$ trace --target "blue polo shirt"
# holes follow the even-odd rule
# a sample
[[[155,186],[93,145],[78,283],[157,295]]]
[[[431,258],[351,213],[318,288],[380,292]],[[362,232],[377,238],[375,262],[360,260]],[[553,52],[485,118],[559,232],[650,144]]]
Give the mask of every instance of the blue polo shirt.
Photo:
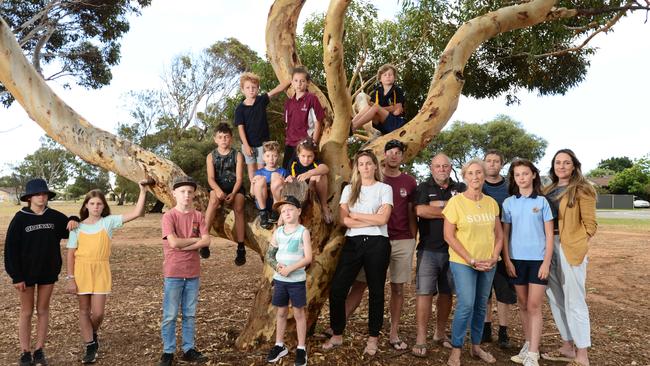
[[[511,259],[524,260],[543,260],[545,255],[546,239],[544,228],[544,223],[553,220],[553,215],[549,203],[545,197],[533,194],[529,197],[518,195],[514,195],[504,199],[502,211],[502,222],[512,224],[509,245],[509,251]]]

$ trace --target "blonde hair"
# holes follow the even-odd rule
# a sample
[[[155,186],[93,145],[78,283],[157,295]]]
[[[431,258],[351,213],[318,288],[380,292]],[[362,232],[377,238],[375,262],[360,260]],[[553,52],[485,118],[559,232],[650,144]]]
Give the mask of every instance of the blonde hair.
[[[380,82],[381,80],[381,75],[388,71],[388,70],[392,70],[395,77],[396,79],[397,77],[397,71],[395,66],[391,64],[384,64],[378,69],[377,74],[377,82]]]
[[[480,166],[485,176],[486,170],[486,166],[484,161],[475,157],[464,164],[461,169],[461,176],[464,180],[465,179],[465,175],[470,166],[476,164]]]
[[[263,142],[262,148],[263,146],[263,152],[265,153],[269,151],[273,151],[277,153],[279,153],[279,143],[276,141],[268,141],[264,143]]]
[[[557,156],[561,153],[567,154],[571,158],[574,168],[570,178],[565,190],[558,196],[555,198],[559,201],[566,195],[568,200],[567,205],[569,207],[574,207],[577,199],[578,191],[581,191],[582,193],[594,198],[596,197],[596,191],[586,179],[581,172],[581,164],[572,150],[568,149],[561,149],[554,154],[549,172],[552,183],[543,189],[543,193],[547,195],[557,187],[558,187],[559,179],[554,170],[555,161]]]
[[[377,157],[375,155],[371,150],[360,150],[355,154],[353,162],[351,182],[350,181],[351,191],[350,196],[347,202],[349,206],[353,206],[358,200],[360,195],[361,189],[361,177],[358,168],[358,164],[359,158],[365,156],[370,157],[376,167],[374,175],[374,179],[380,183],[383,179],[382,174]]]
[[[251,72],[244,72],[240,77],[240,88],[243,89],[244,85],[245,82],[248,81],[258,86],[259,88],[260,82],[260,77],[257,75]]]

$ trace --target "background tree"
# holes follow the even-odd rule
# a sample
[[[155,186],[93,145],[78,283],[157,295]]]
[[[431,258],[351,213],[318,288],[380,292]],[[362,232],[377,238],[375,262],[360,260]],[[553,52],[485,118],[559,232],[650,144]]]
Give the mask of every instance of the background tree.
[[[630,194],[641,197],[645,199],[650,199],[650,158],[643,158],[634,162],[632,166],[617,173],[610,182],[609,185],[610,192],[616,194]]]
[[[616,173],[623,171],[625,169],[630,168],[635,164],[629,157],[626,156],[622,157],[613,157],[606,159],[601,160],[598,164],[597,169],[604,169],[612,171]]]
[[[69,198],[76,199],[83,196],[92,189],[99,189],[106,194],[112,190],[108,171],[89,164],[83,161],[79,160],[74,163],[74,172],[75,176],[73,182],[66,187],[66,193]]]
[[[488,149],[497,149],[503,153],[506,163],[518,157],[528,159],[534,162],[539,161],[544,155],[548,144],[545,139],[525,131],[520,123],[505,115],[501,115],[484,124],[461,122],[455,122],[448,128],[439,133],[422,153],[415,160],[421,163],[428,164],[432,156],[439,152],[443,152],[449,156],[454,166],[458,168],[473,157],[482,158]]]
[[[152,0],[112,0],[98,1],[76,0],[2,0],[0,4],[0,13],[16,36],[20,46],[29,57],[34,68],[45,80],[54,80],[63,79],[66,87],[71,80],[84,87],[96,89],[109,84],[112,78],[111,68],[120,62],[120,39],[129,29],[128,16],[134,14],[139,15],[141,9],[149,5]],[[0,101],[6,106],[10,106],[14,99],[0,83]]]
[[[24,189],[24,185],[28,180],[39,177],[45,179],[53,189],[60,190],[64,188],[67,183],[76,162],[76,157],[71,153],[49,137],[43,137],[41,140],[41,147],[33,153],[26,156],[23,161],[13,167],[12,176],[16,179],[13,181],[21,186],[21,190]]]
[[[553,0],[533,0],[515,4],[505,0],[469,2],[405,2],[406,8],[423,4],[447,6],[462,19],[471,19],[457,28],[439,55],[437,65],[423,103],[414,117],[403,127],[365,145],[380,156],[388,139],[399,138],[407,145],[406,160],[410,159],[431,142],[453,115],[465,85],[474,85],[475,92],[507,93],[518,87],[536,90],[541,93],[561,93],[580,81],[580,65],[563,64],[555,59],[572,59],[585,54],[585,46],[594,35],[608,30],[627,12],[640,9],[650,10],[644,3],[579,1],[568,4],[571,8],[556,7],[558,2]],[[155,178],[154,194],[169,205],[173,204],[169,184],[173,177],[184,173],[170,161],[128,141],[93,127],[56,96],[20,52],[20,47],[4,22],[0,23],[0,79],[16,99],[50,136],[54,136],[76,155],[134,181],[147,177]],[[344,60],[345,13],[350,2],[343,0],[332,0],[324,23],[323,40],[323,61],[327,91],[327,97],[315,86],[309,86],[327,109],[326,126],[320,145],[322,159],[331,169],[328,201],[332,209],[336,207],[342,188],[349,180],[348,139],[351,111],[351,95]],[[303,212],[302,222],[311,229],[314,249],[314,260],[308,271],[308,323],[313,323],[324,302],[344,238],[344,228],[336,221],[330,226],[324,224],[320,210],[310,199]],[[301,63],[295,44],[296,25],[303,1],[276,0],[269,12],[266,35],[268,56],[278,79],[288,81],[290,68]],[[246,325],[238,337],[236,345],[243,348],[252,347],[271,338],[274,332],[274,316],[270,304],[270,270],[266,266]],[[262,229],[253,221],[248,221],[245,244],[262,254],[265,250],[271,232]],[[228,211],[224,228],[218,228],[221,235],[231,238],[232,213]],[[199,209],[205,208],[207,196],[203,187],[198,190],[197,201]],[[514,48],[486,47],[490,40],[512,39],[502,45]],[[477,52],[493,56],[477,62],[469,61]],[[96,141],[102,141],[101,149],[95,149]]]

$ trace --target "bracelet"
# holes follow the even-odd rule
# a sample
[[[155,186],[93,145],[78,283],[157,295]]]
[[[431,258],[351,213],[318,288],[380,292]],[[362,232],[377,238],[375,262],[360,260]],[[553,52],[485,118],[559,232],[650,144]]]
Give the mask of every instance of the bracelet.
[[[73,279],[76,277],[73,275],[66,275],[65,279],[68,280]]]
[[[470,265],[473,267],[475,267],[476,262],[475,259],[471,258],[473,259],[470,259]]]

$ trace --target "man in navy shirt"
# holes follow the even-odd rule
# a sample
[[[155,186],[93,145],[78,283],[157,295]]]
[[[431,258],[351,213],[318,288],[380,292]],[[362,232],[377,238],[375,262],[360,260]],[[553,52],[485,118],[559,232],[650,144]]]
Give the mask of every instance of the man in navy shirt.
[[[498,341],[499,348],[507,349],[512,347],[507,333],[508,321],[510,310],[510,305],[516,304],[516,293],[512,284],[509,283],[507,273],[503,261],[499,260],[497,266],[493,282],[494,291],[497,301],[497,312],[499,324]],[[483,188],[483,193],[495,199],[499,205],[500,211],[504,200],[509,196],[508,191],[508,184],[506,179],[500,175],[501,170],[504,164],[504,158],[502,153],[494,149],[489,149],[484,156],[484,161],[486,165],[486,173],[485,182]],[[489,296],[482,341],[487,342],[492,342],[492,306],[492,295]]]

